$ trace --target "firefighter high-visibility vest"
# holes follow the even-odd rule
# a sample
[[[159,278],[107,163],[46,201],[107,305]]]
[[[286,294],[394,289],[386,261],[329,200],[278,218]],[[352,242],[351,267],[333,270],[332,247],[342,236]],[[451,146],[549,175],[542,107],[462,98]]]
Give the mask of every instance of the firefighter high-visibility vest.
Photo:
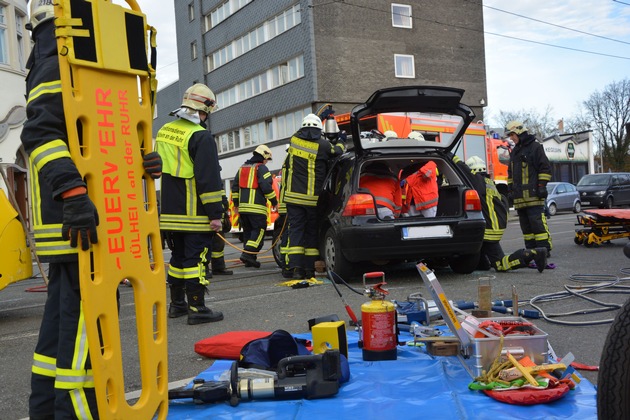
[[[184,119],[178,119],[164,125],[158,132],[156,138],[156,150],[161,156],[163,163],[162,172],[176,177],[188,179],[194,177],[194,165],[188,151],[188,144],[192,134],[198,131],[205,130],[202,126]]]

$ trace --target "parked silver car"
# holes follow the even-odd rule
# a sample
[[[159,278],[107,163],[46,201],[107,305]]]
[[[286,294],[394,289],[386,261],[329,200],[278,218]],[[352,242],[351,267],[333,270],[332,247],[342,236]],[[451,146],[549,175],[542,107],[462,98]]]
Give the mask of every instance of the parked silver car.
[[[548,196],[546,201],[548,209],[549,215],[553,216],[560,210],[571,210],[576,213],[581,212],[581,202],[579,193],[574,185],[566,182],[549,182],[547,185]]]

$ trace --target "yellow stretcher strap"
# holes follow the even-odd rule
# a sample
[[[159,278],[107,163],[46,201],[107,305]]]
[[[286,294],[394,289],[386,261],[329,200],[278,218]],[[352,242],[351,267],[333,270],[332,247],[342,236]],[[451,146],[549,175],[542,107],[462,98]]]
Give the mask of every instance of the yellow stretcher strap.
[[[135,0],[126,0],[131,9],[116,5],[108,0],[57,0],[55,10],[63,100],[71,155],[88,186],[88,193],[98,210],[100,221],[98,228],[99,241],[90,252],[79,252],[80,279],[87,334],[100,419],[166,418],[168,407],[166,298],[164,264],[160,237],[154,181],[143,172],[142,155],[152,151],[152,109],[155,90],[155,60],[149,65],[147,57],[147,32],[152,32],[150,49],[155,50],[155,30],[147,24]],[[116,296],[118,284],[124,279],[130,280],[134,294],[137,348],[122,348]],[[138,352],[142,387],[140,399],[132,407],[126,402],[122,357]]]

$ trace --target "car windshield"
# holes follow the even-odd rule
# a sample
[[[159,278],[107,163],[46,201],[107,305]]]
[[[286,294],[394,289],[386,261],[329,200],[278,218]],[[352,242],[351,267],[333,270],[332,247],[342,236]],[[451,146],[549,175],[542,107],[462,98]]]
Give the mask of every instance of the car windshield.
[[[578,186],[607,186],[609,183],[610,175],[586,175],[579,181]]]
[[[547,183],[546,188],[548,192],[548,194],[551,194],[552,193],[554,188],[556,184],[548,184]]]

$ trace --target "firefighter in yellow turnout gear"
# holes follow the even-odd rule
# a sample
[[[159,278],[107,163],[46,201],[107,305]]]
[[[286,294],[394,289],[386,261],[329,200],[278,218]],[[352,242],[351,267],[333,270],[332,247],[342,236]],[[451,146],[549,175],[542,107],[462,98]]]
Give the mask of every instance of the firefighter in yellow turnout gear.
[[[216,105],[214,93],[204,84],[195,84],[185,91],[181,108],[172,112],[178,119],[164,125],[157,133],[156,150],[164,161],[161,194],[160,228],[164,233],[172,253],[167,278],[170,287],[171,301],[169,308],[169,317],[173,318],[188,315],[188,325],[219,321],[223,319],[223,313],[205,307],[205,295],[208,279],[212,277],[207,268],[210,261],[213,236],[223,228],[221,220],[223,211],[222,198],[224,194],[220,173],[217,150],[213,135],[206,128],[205,121]]]
[[[240,255],[240,260],[248,267],[260,268],[260,263],[256,254],[262,249],[267,223],[267,199],[273,207],[278,205],[277,197],[272,184],[272,176],[265,163],[272,158],[271,150],[265,145],[259,145],[253,152],[253,156],[242,165],[237,172],[232,187],[232,197],[234,205],[238,210],[243,231],[244,252]]]
[[[494,181],[487,175],[485,162],[477,156],[470,157],[464,165],[456,155],[453,159],[469,178],[473,186],[480,196],[482,207],[482,212],[486,221],[486,224],[478,269],[486,270],[492,267],[497,271],[502,272],[527,267],[531,261],[535,261],[539,272],[543,271],[546,265],[546,248],[526,249],[520,249],[509,255],[505,255],[500,244],[501,239],[507,225],[509,205],[506,198],[498,191]]]
[[[336,156],[341,155],[345,150],[345,144],[337,138],[333,139],[333,143],[327,139],[322,137],[322,122],[319,117],[313,114],[309,114],[303,119],[301,127],[291,138],[287,156],[283,165],[282,198],[286,204],[288,221],[288,240],[286,248],[286,265],[283,271],[283,277],[291,279],[301,279],[313,277],[315,260],[319,257],[317,231],[317,201],[322,190],[328,161]]]

